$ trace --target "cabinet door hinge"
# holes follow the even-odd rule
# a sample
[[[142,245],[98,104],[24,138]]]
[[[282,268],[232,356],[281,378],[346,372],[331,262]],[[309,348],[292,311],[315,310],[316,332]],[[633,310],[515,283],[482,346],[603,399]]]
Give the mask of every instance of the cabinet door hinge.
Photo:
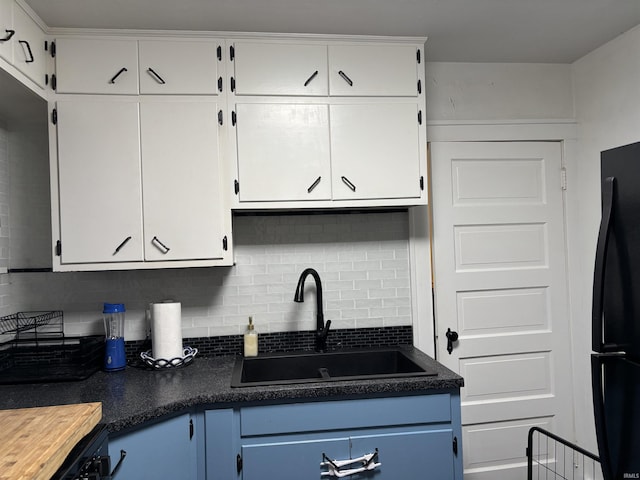
[[[223,91],[223,80],[221,76],[218,79],[218,91],[221,92]]]
[[[418,113],[418,121],[419,125],[422,125],[422,113],[421,109]]]
[[[221,61],[222,59],[222,47],[219,45],[217,48],[217,57],[218,61]]]
[[[52,111],[51,118],[52,123],[55,125],[57,124],[57,110],[55,107]]]
[[[233,61],[235,57],[235,49],[233,45],[231,45],[230,48],[230,60]]]
[[[453,452],[456,457],[458,454],[458,442],[457,437],[454,436],[453,441]]]
[[[56,54],[56,43],[53,41],[52,40],[49,51],[52,58],[55,58]]]
[[[422,92],[421,80],[418,80],[417,87],[418,94],[421,94]]]
[[[419,184],[420,186],[420,190],[423,191],[424,189],[424,177],[422,176],[420,176]]]
[[[417,49],[417,55],[416,53],[417,63],[420,64],[421,62],[421,50],[419,49]]]
[[[235,126],[237,122],[237,116],[235,111],[232,111],[231,114],[231,118],[232,126]]]
[[[218,122],[221,127],[223,124],[223,114],[222,110],[219,110],[218,115]]]
[[[51,77],[51,88],[54,90],[58,89],[57,88],[57,78],[55,74],[52,74]]]
[[[231,92],[235,92],[236,84],[235,78],[233,76],[231,77],[230,78],[230,86]]]
[[[224,236],[222,240],[222,242],[223,250],[226,251],[228,250],[228,243],[227,236]]]
[[[568,190],[567,189],[567,172],[566,167],[562,167],[561,170],[561,189],[564,191]]]
[[[239,184],[238,180],[234,180],[234,191],[236,195],[239,193]]]
[[[236,461],[236,465],[237,473],[240,474],[242,470],[243,464],[242,458],[240,454],[237,454]]]
[[[189,422],[189,438],[190,440],[193,438],[194,432],[194,428],[193,419],[190,419]]]
[[[61,242],[59,239],[56,243],[55,251],[55,255],[57,256],[61,256],[61,252],[62,250],[61,246]]]

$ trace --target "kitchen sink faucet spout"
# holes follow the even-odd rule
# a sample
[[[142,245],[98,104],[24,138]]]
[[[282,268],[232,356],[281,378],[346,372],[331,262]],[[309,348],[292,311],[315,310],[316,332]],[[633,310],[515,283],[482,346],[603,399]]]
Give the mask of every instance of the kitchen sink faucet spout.
[[[320,277],[317,271],[311,268],[306,268],[301,274],[298,281],[294,297],[294,301],[299,303],[304,302],[304,286],[306,277],[309,275],[313,276],[316,286],[316,307],[317,309],[316,316],[315,352],[326,352],[326,342],[331,324],[331,320],[327,320],[326,325],[324,321],[322,293],[322,286]]]

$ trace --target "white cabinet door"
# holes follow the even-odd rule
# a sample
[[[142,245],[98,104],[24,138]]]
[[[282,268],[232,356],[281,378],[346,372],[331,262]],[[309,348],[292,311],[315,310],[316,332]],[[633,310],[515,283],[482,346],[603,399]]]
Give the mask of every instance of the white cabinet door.
[[[417,56],[417,50],[414,46],[402,45],[336,45],[329,47],[329,92],[333,96],[418,96]]]
[[[188,41],[172,40],[140,40],[139,45],[140,94],[188,94],[215,95],[219,94],[218,87],[218,47],[222,48],[220,41],[204,40],[192,40]]]
[[[44,88],[45,82],[46,67],[45,34],[35,22],[17,3],[14,7],[14,27],[16,32],[14,36],[14,66],[41,87]]]
[[[222,211],[220,183],[217,105],[214,101],[201,102],[144,102],[140,104],[142,165],[144,200],[145,261],[222,258]]]
[[[142,260],[142,225],[138,114],[138,106],[136,102],[79,101],[58,101],[58,165],[61,255],[61,263],[88,263],[138,261]]]
[[[332,174],[333,196],[334,200],[416,198],[421,196],[418,111],[416,104],[383,103],[383,104],[332,105],[330,109]]]
[[[98,39],[84,38],[75,39],[64,38],[56,40],[56,59],[57,93],[129,94],[138,94],[138,63],[137,42],[133,40]]]
[[[13,12],[14,4],[13,0],[0,0],[0,56],[13,65],[13,44],[15,40],[15,32],[13,18]]]
[[[327,47],[323,45],[235,42],[235,91],[237,95],[289,95],[326,96],[328,91],[327,80]]]
[[[327,200],[331,198],[331,176],[329,146],[329,122],[327,105],[292,104],[237,104],[237,138],[239,181],[239,195],[241,201],[266,201]]]

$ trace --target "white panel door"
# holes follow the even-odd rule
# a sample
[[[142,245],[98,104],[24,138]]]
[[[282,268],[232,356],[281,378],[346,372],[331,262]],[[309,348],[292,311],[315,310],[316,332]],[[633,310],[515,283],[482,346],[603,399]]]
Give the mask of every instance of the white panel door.
[[[138,94],[138,59],[137,42],[133,40],[127,40],[79,38],[63,38],[56,41],[56,57],[57,93],[131,94]]]
[[[15,41],[15,32],[13,18],[14,0],[0,0],[0,56],[13,65],[13,45]]]
[[[219,138],[217,117],[218,107],[215,101],[199,102],[144,102],[140,104],[142,168],[144,202],[145,261],[165,260],[210,259],[222,257],[222,214],[224,207],[220,195]]]
[[[416,104],[406,103],[382,104],[330,105],[331,129],[331,151],[333,194],[334,200],[365,199],[419,198],[421,193],[420,184],[420,171],[419,136]]]
[[[328,105],[289,104],[238,104],[236,108],[237,114],[237,144],[240,201],[298,201],[331,199],[331,176],[329,146],[329,122]]]
[[[58,121],[57,126],[60,224],[62,252],[61,262],[66,264],[87,263],[142,261],[142,216],[138,110],[137,102],[79,101],[61,101],[57,103]]]
[[[323,45],[266,43],[262,42],[235,42],[235,77],[236,87],[235,91],[237,95],[297,95],[322,96],[327,95],[328,90],[327,75],[327,47]]]
[[[139,48],[140,94],[185,94],[218,95],[218,67],[217,48],[221,45],[219,41],[203,40],[182,41],[178,40],[140,40]]]
[[[542,426],[566,438],[572,437],[572,406],[569,323],[566,286],[564,223],[561,184],[561,144],[556,142],[437,142],[431,144],[433,209],[433,240],[437,350],[438,360],[464,377],[466,386],[461,390],[465,480],[512,480],[526,478],[526,446],[528,429],[532,426]],[[448,329],[460,335],[449,354],[447,349]]]
[[[413,46],[401,45],[331,45],[329,49],[329,90],[331,96],[412,96],[417,97],[418,93],[417,56],[417,48]]]

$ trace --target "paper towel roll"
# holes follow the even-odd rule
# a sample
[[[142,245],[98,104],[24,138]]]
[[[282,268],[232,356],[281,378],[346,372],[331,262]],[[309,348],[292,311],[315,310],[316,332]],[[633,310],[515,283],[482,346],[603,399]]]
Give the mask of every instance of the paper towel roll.
[[[165,359],[167,360],[178,357],[182,357],[183,353],[181,322],[181,302],[152,303],[151,312],[152,317],[151,322],[152,354],[155,359]]]

